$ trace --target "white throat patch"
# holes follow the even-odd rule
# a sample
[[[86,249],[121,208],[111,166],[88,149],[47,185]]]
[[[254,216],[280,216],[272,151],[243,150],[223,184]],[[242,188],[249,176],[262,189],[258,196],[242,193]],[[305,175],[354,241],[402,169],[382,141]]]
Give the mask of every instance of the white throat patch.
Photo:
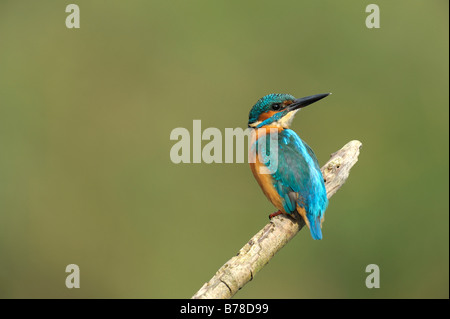
[[[295,114],[300,110],[298,109],[293,111],[292,111],[287,114],[276,122],[276,125],[280,127],[287,128],[289,128],[295,116]]]

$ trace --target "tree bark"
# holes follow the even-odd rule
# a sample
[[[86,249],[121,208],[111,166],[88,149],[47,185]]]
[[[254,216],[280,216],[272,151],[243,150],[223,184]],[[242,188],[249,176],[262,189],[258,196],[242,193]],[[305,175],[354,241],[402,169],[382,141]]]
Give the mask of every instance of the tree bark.
[[[256,273],[261,270],[280,249],[285,245],[302,229],[305,224],[300,215],[296,214],[291,217],[282,215],[274,217],[266,226],[250,239],[246,245],[240,249],[239,253],[228,261],[219,269],[211,280],[203,285],[197,293],[191,299],[228,299],[235,295],[246,283],[253,279]],[[321,168],[325,183],[328,199],[335,194],[348,178],[350,170],[358,160],[359,153],[362,146],[361,142],[355,140],[348,143],[340,150],[332,154],[330,160]]]

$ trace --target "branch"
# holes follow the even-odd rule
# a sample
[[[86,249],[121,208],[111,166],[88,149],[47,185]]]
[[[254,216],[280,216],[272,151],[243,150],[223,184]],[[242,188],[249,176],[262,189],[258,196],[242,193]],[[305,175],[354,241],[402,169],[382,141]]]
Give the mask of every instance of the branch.
[[[249,241],[239,252],[221,267],[210,281],[204,284],[191,299],[229,299],[248,282],[253,279],[256,273],[261,270],[280,249],[285,245],[302,229],[305,224],[303,220],[297,213],[296,216],[290,217],[280,215],[275,217],[261,230],[254,236]],[[362,143],[356,140],[348,143],[340,150],[332,154],[330,160],[321,168],[325,183],[328,198],[334,195],[340,187],[344,184],[348,177],[350,170],[358,160],[359,153]]]

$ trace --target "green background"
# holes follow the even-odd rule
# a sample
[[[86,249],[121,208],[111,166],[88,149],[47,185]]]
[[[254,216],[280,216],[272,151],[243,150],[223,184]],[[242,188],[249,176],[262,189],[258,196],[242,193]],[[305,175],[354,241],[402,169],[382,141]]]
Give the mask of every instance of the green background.
[[[376,1],[380,8],[381,29],[368,29],[365,25],[367,1],[184,1],[75,1],[81,8],[81,29],[66,29],[65,1],[0,1],[0,298],[189,298],[268,221],[268,214],[275,211],[255,182],[247,164],[172,164],[168,153],[175,142],[168,139],[173,128],[184,127],[192,131],[192,119],[201,119],[203,128],[246,127],[250,108],[258,98],[269,93],[289,93],[299,97],[331,91],[333,95],[299,113],[292,128],[313,147],[322,165],[338,149],[352,139],[362,140],[364,149],[346,184],[331,200],[323,226],[324,240],[315,242],[304,229],[235,297],[248,298],[449,298],[449,240],[448,1]],[[74,263],[81,267],[81,289],[65,288],[65,266]],[[381,289],[365,288],[365,266],[374,263],[381,269]]]

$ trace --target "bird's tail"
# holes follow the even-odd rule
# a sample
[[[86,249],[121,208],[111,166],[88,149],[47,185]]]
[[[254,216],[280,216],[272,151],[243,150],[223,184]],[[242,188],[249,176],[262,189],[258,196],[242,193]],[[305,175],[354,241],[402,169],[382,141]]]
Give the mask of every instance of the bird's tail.
[[[306,224],[310,230],[311,235],[314,240],[321,240],[322,238],[321,224],[321,220],[320,216],[315,217],[311,215],[306,213],[305,209],[297,204],[297,210],[298,212],[302,217]]]
[[[322,238],[321,224],[320,217],[316,217],[318,218],[313,219],[315,218],[309,220],[309,226],[311,235],[314,240],[321,240]]]

